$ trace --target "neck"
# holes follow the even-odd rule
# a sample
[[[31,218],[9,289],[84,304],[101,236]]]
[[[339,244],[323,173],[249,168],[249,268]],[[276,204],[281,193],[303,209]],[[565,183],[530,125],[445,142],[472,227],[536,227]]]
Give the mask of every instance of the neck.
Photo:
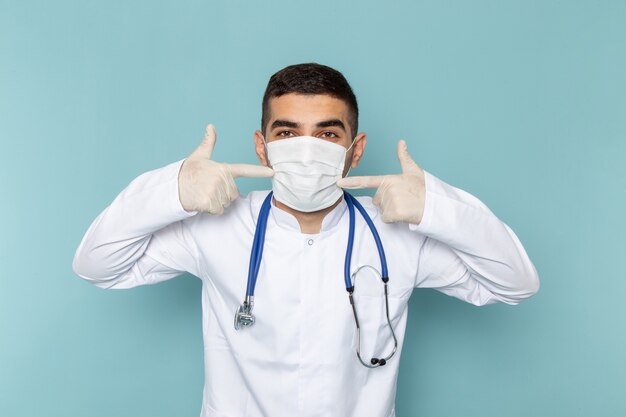
[[[320,234],[322,222],[325,216],[337,206],[342,201],[343,197],[340,197],[334,204],[327,208],[313,212],[302,212],[291,208],[273,198],[274,205],[278,208],[294,216],[297,220],[301,229],[301,233],[306,234]]]

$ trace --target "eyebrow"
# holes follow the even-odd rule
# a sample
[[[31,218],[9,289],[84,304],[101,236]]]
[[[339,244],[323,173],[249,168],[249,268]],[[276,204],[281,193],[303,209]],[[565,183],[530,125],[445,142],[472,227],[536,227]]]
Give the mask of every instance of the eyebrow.
[[[316,126],[321,128],[326,127],[332,127],[334,126],[339,127],[345,131],[346,131],[345,125],[344,124],[341,120],[337,119],[330,119],[332,120],[328,120],[317,123],[317,125]]]
[[[298,123],[286,120],[277,120],[272,123],[272,124],[270,128],[273,129],[279,127],[283,127],[296,128],[300,127]]]
[[[331,119],[316,123],[316,127],[321,128],[328,127],[332,127],[334,126],[339,127],[345,131],[346,131],[345,124],[341,120],[337,119]],[[272,124],[270,128],[273,129],[280,127],[298,128],[300,125],[295,122],[287,120],[282,120],[278,119],[280,120],[275,120]]]

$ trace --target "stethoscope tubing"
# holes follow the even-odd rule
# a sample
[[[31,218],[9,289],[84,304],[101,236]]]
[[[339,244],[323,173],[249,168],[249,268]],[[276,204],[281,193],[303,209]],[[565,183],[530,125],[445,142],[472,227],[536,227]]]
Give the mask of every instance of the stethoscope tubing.
[[[353,249],[355,229],[355,214],[354,205],[351,198],[351,195],[344,191],[344,199],[347,205],[349,216],[349,230],[348,239],[345,258],[344,271],[344,278],[345,284],[347,291],[351,294],[354,290],[350,274],[351,262]]]
[[[344,279],[346,288],[356,324],[357,338],[357,357],[364,366],[371,368],[382,366],[394,355],[397,349],[397,339],[389,315],[388,292],[388,284],[389,279],[385,252],[378,232],[370,217],[356,198],[344,190],[344,199],[347,205],[349,216],[349,229],[344,268]],[[381,266],[381,272],[376,271],[384,286],[385,307],[386,317],[394,342],[394,346],[392,352],[384,358],[372,358],[369,364],[362,359],[360,349],[361,329],[353,297],[354,285],[353,278],[355,278],[358,271],[364,267],[374,268],[368,265],[359,267],[351,276],[350,272],[355,233],[355,206],[363,218],[371,232],[378,250]],[[234,326],[237,331],[242,326],[249,326],[256,322],[252,313],[254,292],[262,258],[266,231],[273,194],[271,191],[263,201],[258,217],[250,257],[245,302],[238,308],[235,318]]]
[[[273,192],[270,192],[264,200],[257,220],[257,224],[255,232],[249,265],[247,286],[246,293],[246,297],[253,297],[263,252],[267,221],[269,216],[269,212],[271,208],[271,203]]]
[[[369,363],[364,361],[361,355],[361,329],[352,292],[349,294],[349,298],[356,326],[357,346],[356,353],[361,364],[368,368],[374,368],[385,365],[390,358],[396,353],[398,344],[397,338],[390,319],[389,313],[388,290],[387,282],[384,282],[383,287],[384,285],[385,308],[386,320],[388,324],[394,343],[392,350],[385,358],[372,358]],[[376,269],[369,265],[362,265],[351,275],[355,280],[359,271],[364,268],[369,268],[382,279],[381,274]]]
[[[354,241],[355,227],[355,207],[359,211],[371,232],[378,250],[381,266],[381,278],[384,282],[388,282],[388,272],[385,252],[379,235],[373,222],[361,204],[348,192],[344,191],[344,199],[348,207],[349,215],[349,231],[344,268],[344,278],[346,289],[349,293],[354,290],[350,272]],[[253,297],[263,252],[267,224],[273,192],[270,192],[263,202],[257,221],[258,223],[255,232],[249,265],[248,274],[249,278],[247,283],[246,296]]]
[[[350,292],[349,288],[353,288],[353,284],[350,277],[350,265],[354,239],[355,218],[354,213],[354,206],[358,210],[368,226],[371,232],[376,244],[380,259],[381,267],[381,278],[384,283],[388,282],[389,279],[386,256],[382,242],[375,226],[372,220],[358,200],[346,191],[344,191],[344,198],[346,201],[350,215],[350,223],[348,247],[349,254],[346,255],[346,264],[344,270],[344,275],[346,282],[346,289]]]

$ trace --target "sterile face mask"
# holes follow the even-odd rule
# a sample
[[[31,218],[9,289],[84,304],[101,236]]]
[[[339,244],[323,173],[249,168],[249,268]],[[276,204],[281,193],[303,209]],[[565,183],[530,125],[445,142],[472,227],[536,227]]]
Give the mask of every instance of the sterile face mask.
[[[347,149],[340,145],[318,138],[310,136],[300,136],[265,143],[269,162],[274,172],[272,179],[274,198],[282,203],[293,209],[304,212],[312,212],[324,209],[335,203],[343,195],[343,190],[335,184],[342,176],[346,154],[352,146]]]

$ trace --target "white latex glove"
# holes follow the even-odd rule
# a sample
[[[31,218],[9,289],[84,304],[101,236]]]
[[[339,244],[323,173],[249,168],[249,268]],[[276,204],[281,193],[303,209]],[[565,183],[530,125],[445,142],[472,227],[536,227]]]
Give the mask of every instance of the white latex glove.
[[[394,175],[345,177],[337,181],[337,186],[348,189],[378,188],[372,202],[380,209],[383,222],[389,223],[398,222],[403,222],[417,224],[421,222],[424,210],[425,200],[425,180],[424,172],[413,160],[408,152],[405,140],[399,140],[397,148],[398,159],[401,165],[402,173]]]
[[[178,180],[179,186],[179,199],[184,209],[189,212],[202,211],[218,215],[223,213],[225,208],[240,195],[234,180],[237,177],[273,177],[273,170],[265,166],[245,164],[232,164],[220,163],[210,159],[216,142],[216,133],[213,125],[209,124],[206,128],[205,136],[198,147],[183,163],[179,172]]]

